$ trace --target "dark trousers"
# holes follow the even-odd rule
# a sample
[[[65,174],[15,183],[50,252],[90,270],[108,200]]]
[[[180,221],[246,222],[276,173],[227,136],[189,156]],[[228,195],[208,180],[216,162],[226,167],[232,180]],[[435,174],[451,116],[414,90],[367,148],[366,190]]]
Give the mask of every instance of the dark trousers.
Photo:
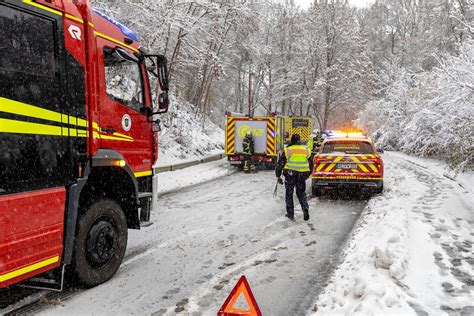
[[[252,160],[250,155],[245,154],[244,157],[243,171],[247,173],[252,172],[257,172],[255,164]]]
[[[296,189],[296,194],[298,198],[300,204],[303,210],[309,210],[309,206],[308,204],[305,189],[306,191],[306,185],[305,181],[307,178],[307,173],[304,173],[292,171],[284,171],[285,181],[285,186],[286,192],[285,196],[287,213],[289,217],[294,217],[294,206],[293,195],[295,187]]]

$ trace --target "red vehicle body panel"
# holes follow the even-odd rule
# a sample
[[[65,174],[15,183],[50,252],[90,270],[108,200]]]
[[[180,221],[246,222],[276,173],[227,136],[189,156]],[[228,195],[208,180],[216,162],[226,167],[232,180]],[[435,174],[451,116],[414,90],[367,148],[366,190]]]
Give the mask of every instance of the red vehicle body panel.
[[[109,99],[105,93],[105,82],[101,48],[106,44],[115,46],[120,45],[131,53],[138,52],[139,43],[135,41],[127,46],[123,33],[116,25],[92,12],[88,0],[79,0],[79,9],[72,1],[52,0],[22,0],[27,4],[62,16],[64,23],[64,46],[84,68],[86,89],[86,101],[88,129],[87,144],[87,158],[93,157],[100,148],[113,149],[121,153],[137,178],[152,175],[152,165],[157,158],[157,135],[152,132],[152,122],[149,122],[146,115],[132,110]],[[0,289],[60,266],[63,248],[64,223],[66,204],[66,187],[25,192],[14,194],[0,195]],[[147,77],[143,76],[144,86],[145,106],[151,107],[150,90]],[[123,131],[121,121],[124,114],[129,114],[133,121],[132,128],[127,132]],[[109,134],[104,132],[101,127],[112,127],[125,136],[118,139],[111,139]],[[82,35],[81,41],[69,34],[71,26],[78,28]]]
[[[65,188],[54,188],[45,190],[0,196],[0,240],[0,287],[4,287],[28,278],[32,276],[59,266],[63,247],[64,212],[65,206]]]
[[[353,182],[378,181],[383,180],[384,169],[383,162],[379,154],[377,154],[373,144],[369,141],[355,139],[335,139],[326,141],[321,147],[320,151],[314,158],[314,168],[312,172],[311,178],[322,181],[348,181]],[[346,141],[352,142],[355,141],[362,141],[370,144],[373,150],[374,154],[357,154],[331,153],[323,154],[322,152],[325,144],[332,142],[342,143]],[[354,166],[354,168],[338,168],[338,164],[349,164]]]

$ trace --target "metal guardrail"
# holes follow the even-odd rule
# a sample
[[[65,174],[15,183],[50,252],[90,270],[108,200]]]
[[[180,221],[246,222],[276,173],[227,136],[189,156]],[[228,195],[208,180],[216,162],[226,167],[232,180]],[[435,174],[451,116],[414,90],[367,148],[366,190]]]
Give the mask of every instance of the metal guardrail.
[[[219,154],[218,154],[206,157],[202,159],[186,162],[173,165],[169,165],[157,167],[154,167],[154,174],[172,171],[178,170],[186,168],[204,163],[215,161],[222,159],[227,156],[223,153]]]

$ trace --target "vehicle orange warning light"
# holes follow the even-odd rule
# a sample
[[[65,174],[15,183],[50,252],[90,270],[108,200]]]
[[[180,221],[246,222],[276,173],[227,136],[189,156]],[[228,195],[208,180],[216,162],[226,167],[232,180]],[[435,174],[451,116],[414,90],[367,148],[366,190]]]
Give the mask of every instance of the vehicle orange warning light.
[[[257,316],[262,316],[261,312],[256,301],[245,276],[243,275],[239,280],[236,285],[233,289],[220,309],[217,315],[220,316],[236,316],[240,315]],[[235,303],[242,294],[246,302],[248,307],[248,309],[235,308]]]

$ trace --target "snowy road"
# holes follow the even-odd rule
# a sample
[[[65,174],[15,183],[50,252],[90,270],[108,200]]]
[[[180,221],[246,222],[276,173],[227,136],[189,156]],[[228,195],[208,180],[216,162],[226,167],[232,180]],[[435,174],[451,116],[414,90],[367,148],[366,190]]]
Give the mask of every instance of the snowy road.
[[[335,200],[310,200],[311,220],[303,223],[301,211],[297,207],[296,222],[289,222],[284,216],[283,188],[279,187],[278,199],[273,198],[274,172],[261,172],[256,175],[234,174],[214,181],[165,194],[158,200],[159,211],[153,214],[155,224],[141,231],[131,231],[125,261],[115,277],[107,283],[92,289],[69,295],[53,304],[41,304],[33,311],[48,314],[162,314],[190,313],[215,315],[239,277],[245,274],[264,315],[293,315],[304,314],[310,309],[316,295],[323,287],[345,240],[366,204],[366,201]]]
[[[439,161],[412,157],[398,153],[388,153],[383,157],[386,163],[385,194],[372,198],[361,217],[363,219],[350,240],[344,254],[344,261],[336,270],[329,285],[316,303],[318,307],[318,315],[370,315],[474,315],[474,177],[465,176],[465,181],[454,180],[447,166]]]

